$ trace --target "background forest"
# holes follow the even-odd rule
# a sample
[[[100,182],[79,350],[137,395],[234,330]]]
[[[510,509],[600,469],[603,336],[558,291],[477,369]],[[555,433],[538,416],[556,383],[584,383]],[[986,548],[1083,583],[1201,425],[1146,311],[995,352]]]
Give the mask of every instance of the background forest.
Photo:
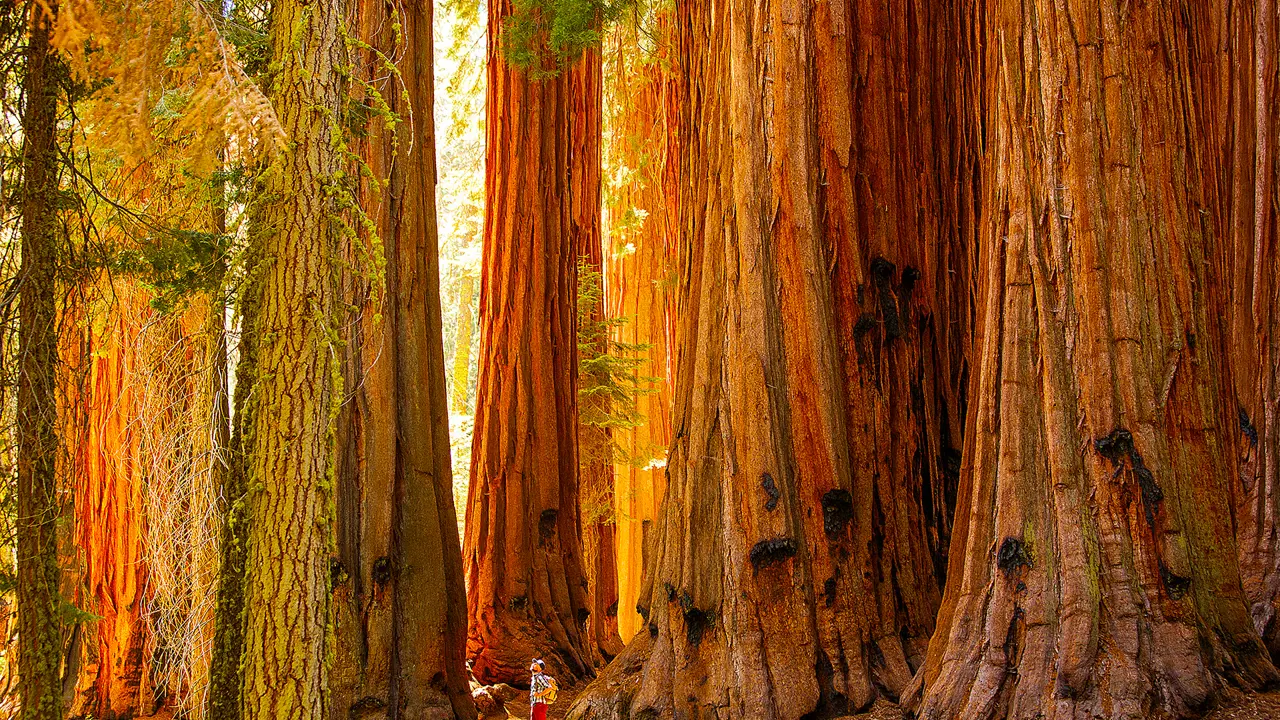
[[[552,716],[578,720],[831,719],[868,711],[940,720],[1194,718],[1280,689],[1280,2],[1263,0],[13,0],[0,5],[0,717],[237,720],[503,717],[526,709],[530,659],[542,658],[564,689]]]

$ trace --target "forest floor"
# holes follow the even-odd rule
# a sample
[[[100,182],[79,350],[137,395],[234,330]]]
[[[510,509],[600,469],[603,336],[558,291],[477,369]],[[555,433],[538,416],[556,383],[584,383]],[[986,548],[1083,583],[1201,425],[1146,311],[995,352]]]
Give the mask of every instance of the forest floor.
[[[1205,720],[1280,720],[1280,691],[1254,695],[1238,694],[1225,705],[1206,716]],[[868,712],[846,717],[839,720],[903,720],[904,715],[896,705],[880,699]],[[557,703],[549,709],[548,720],[563,720],[573,700],[582,688],[562,688]],[[511,718],[523,719],[530,718],[527,693],[522,693],[519,697],[507,704],[507,709]]]

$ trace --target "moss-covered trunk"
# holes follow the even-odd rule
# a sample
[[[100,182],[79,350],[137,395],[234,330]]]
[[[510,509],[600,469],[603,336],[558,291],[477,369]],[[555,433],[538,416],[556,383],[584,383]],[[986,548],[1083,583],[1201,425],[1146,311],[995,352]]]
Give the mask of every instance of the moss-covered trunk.
[[[57,260],[60,234],[56,135],[60,64],[50,44],[51,28],[57,23],[57,2],[30,5],[30,30],[23,81],[24,92],[21,211],[22,258],[19,309],[19,364],[17,402],[17,427],[18,443],[16,540],[17,544],[18,684],[20,720],[62,720],[61,662],[62,656],[60,577],[57,530],[59,515],[56,472],[58,447],[57,426]]]
[[[328,713],[327,657],[330,652],[331,551],[333,544],[333,424],[339,388],[334,336],[337,330],[335,274],[343,161],[345,97],[340,67],[345,53],[344,4],[284,0],[272,6],[273,72],[269,93],[287,138],[273,153],[261,177],[256,226],[253,235],[252,325],[243,329],[254,339],[253,421],[244,438],[246,458],[247,550],[244,595],[241,707],[245,720],[326,720]]]

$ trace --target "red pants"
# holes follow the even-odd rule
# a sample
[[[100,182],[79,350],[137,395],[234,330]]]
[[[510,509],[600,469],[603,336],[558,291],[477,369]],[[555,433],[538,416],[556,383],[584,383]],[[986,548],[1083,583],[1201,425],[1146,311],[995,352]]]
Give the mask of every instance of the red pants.
[[[541,703],[533,704],[532,711],[532,720],[546,720],[548,705]]]

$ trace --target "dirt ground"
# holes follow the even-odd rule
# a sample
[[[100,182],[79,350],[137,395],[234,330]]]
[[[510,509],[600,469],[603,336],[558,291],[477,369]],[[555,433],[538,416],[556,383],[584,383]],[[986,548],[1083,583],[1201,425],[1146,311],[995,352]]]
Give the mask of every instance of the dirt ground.
[[[1218,709],[1206,716],[1206,720],[1280,720],[1280,691],[1255,695],[1239,695],[1228,701],[1227,705]],[[843,720],[902,720],[904,716],[896,705],[883,701],[878,701],[869,712],[851,716]],[[550,708],[548,719],[562,720],[581,688],[562,688],[559,694],[559,702]],[[529,718],[529,707],[527,703],[527,694],[523,694],[506,706],[511,718],[522,720]]]

